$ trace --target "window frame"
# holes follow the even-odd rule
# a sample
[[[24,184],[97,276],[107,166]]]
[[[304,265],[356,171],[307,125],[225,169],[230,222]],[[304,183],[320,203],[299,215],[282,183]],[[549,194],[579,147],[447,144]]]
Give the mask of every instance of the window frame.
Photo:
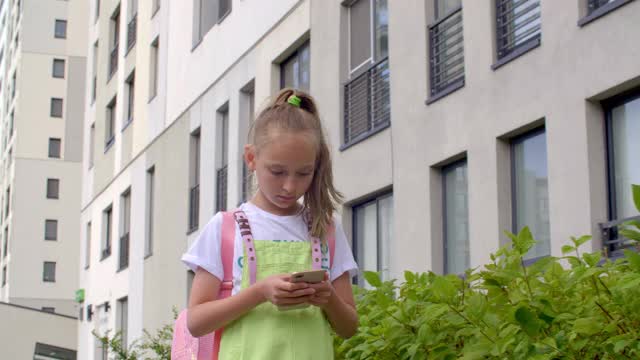
[[[54,58],[53,61],[52,72],[52,76],[53,78],[57,78],[64,79],[66,75],[66,63],[65,59]],[[56,64],[59,64],[62,63],[62,68],[61,73],[56,74]]]
[[[56,262],[52,261],[44,261],[43,264],[43,268],[42,281],[45,282],[55,283],[56,281]],[[47,270],[53,271],[52,272],[52,276],[50,277],[47,276]],[[49,268],[46,267],[49,266]]]
[[[49,138],[48,147],[48,158],[53,159],[60,159],[62,156],[62,143],[60,138]],[[56,145],[57,147],[57,152],[56,149]]]
[[[64,116],[64,100],[65,99],[61,98],[52,97],[50,103],[50,117],[55,118],[63,118]],[[55,111],[57,102],[59,105],[60,109],[59,114]]]
[[[443,273],[447,274],[451,273],[456,274],[461,274],[448,271],[448,255],[447,246],[448,242],[447,235],[447,196],[446,175],[451,172],[454,171],[461,166],[465,166],[467,173],[466,177],[467,207],[467,222],[469,225],[470,217],[468,205],[469,193],[468,164],[468,159],[465,157],[447,164],[440,169],[442,181],[442,239],[443,261]],[[470,229],[467,227],[467,247],[470,255]],[[466,259],[467,269],[470,265],[470,256]]]
[[[66,39],[67,37],[67,32],[68,20],[64,19],[55,19],[54,28],[54,38],[57,39]],[[63,28],[59,28],[59,26],[63,26]]]
[[[60,191],[60,179],[58,178],[47,178],[46,191],[46,198],[49,199],[59,199]],[[54,183],[56,188],[55,194],[54,195],[53,190],[50,190],[50,186],[54,186]]]
[[[54,219],[46,219],[45,222],[45,233],[44,240],[49,241],[57,241],[58,239],[58,220]],[[47,226],[50,224],[54,224],[55,227],[53,231],[53,235],[50,236],[48,231],[46,231],[50,228]]]
[[[112,244],[112,240],[113,214],[113,204],[112,203],[102,211],[102,227],[101,231],[100,262],[110,257],[111,253]]]
[[[310,39],[308,39],[295,49],[292,54],[288,56],[285,60],[280,63],[280,89],[284,89],[286,87],[285,74],[286,66],[290,61],[294,61],[294,63],[297,63],[298,73],[294,74],[294,79],[298,76],[298,83],[300,83],[300,76],[302,72],[301,61],[301,56],[302,52],[306,49],[309,54],[309,66],[308,70],[310,76],[311,68],[311,64],[310,43]],[[292,85],[291,88],[301,89],[301,90],[309,92],[310,88],[310,77],[309,80],[308,88]]]
[[[539,15],[540,23],[540,28],[538,34],[528,39],[522,43],[511,47],[507,49],[503,49],[500,44],[501,34],[499,30],[499,15],[502,0],[494,0],[494,12],[493,24],[495,39],[495,61],[491,68],[494,71],[501,67],[525,54],[541,45],[542,37],[542,23],[541,14]],[[538,2],[538,7],[541,13],[541,0],[532,0]],[[500,52],[507,50],[507,53],[501,55]],[[503,0],[506,1],[517,1],[515,0]]]

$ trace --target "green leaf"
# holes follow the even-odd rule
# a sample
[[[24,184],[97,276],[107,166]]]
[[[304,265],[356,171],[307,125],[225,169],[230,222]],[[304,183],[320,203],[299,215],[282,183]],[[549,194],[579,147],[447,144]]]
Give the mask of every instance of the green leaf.
[[[569,245],[565,245],[561,248],[563,255],[574,251],[576,250],[576,248],[572,246]]]
[[[601,329],[601,319],[591,318],[581,318],[575,320],[574,323],[573,330],[579,334],[590,336],[598,333]]]
[[[619,353],[627,347],[631,341],[629,340],[619,340],[621,341],[617,341],[614,346],[614,351],[618,353]]]
[[[415,280],[416,278],[414,273],[410,271],[406,271],[404,272],[405,280],[410,283],[415,282]]]
[[[640,242],[640,232],[638,231],[633,230],[629,229],[623,229],[618,232],[624,237],[635,241],[636,241]]]
[[[601,253],[597,252],[595,253],[584,253],[582,257],[587,264],[592,267],[597,265],[601,258]]]
[[[628,250],[624,250],[624,254],[626,259],[628,260],[629,264],[636,272],[640,272],[640,254],[639,254],[634,251]]]
[[[633,199],[637,210],[640,211],[640,185],[633,184],[632,187]]]
[[[365,271],[364,274],[365,280],[371,285],[375,287],[379,287],[383,284],[378,273],[370,271]]]
[[[572,237],[572,240],[576,248],[589,241],[593,238],[592,237],[591,235],[584,235],[577,239],[574,237]]]
[[[447,302],[451,301],[456,294],[456,290],[454,286],[443,276],[439,276],[435,278],[432,284],[432,290],[435,295],[441,298]]]
[[[518,253],[522,256],[526,254],[536,242],[533,237],[529,227],[525,226],[519,233],[515,242],[514,247]]]
[[[515,318],[526,333],[530,336],[535,336],[540,332],[541,325],[537,319],[536,314],[527,307],[521,306],[516,310],[515,314]]]

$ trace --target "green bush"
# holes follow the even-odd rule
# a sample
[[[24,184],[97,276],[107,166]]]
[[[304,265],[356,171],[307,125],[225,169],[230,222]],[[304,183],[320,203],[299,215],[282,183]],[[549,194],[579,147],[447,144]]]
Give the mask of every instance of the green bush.
[[[405,282],[397,286],[395,281],[382,282],[376,273],[366,272],[365,277],[373,290],[355,289],[360,324],[358,333],[347,341],[335,337],[336,359],[601,359],[640,359],[640,254],[626,249],[624,258],[614,262],[602,258],[601,253],[580,253],[580,246],[590,240],[589,236],[571,239],[572,244],[562,247],[563,258],[545,257],[529,266],[524,266],[523,257],[535,242],[528,227],[517,235],[509,234],[513,246],[500,248],[491,258],[491,263],[478,270],[470,270],[463,276],[405,272]],[[640,221],[631,222],[621,233],[626,237],[640,242]],[[633,186],[635,204],[640,212],[640,186]]]

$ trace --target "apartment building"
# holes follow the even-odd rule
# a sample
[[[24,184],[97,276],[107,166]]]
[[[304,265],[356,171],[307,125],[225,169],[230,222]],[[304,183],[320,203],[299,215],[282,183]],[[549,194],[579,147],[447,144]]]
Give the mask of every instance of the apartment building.
[[[630,183],[640,183],[631,155],[638,153],[640,76],[640,46],[630,34],[640,31],[640,1],[593,1],[488,0],[484,1],[282,0],[271,2],[244,0],[198,0],[183,2],[91,0],[88,60],[82,195],[80,289],[84,291],[78,338],[78,357],[102,360],[106,355],[90,332],[121,331],[128,343],[141,337],[143,329],[153,330],[172,321],[171,309],[186,307],[192,275],[178,260],[216,211],[233,208],[251,195],[241,155],[248,127],[264,100],[286,85],[306,89],[317,99],[333,154],[335,182],[346,198],[341,217],[361,269],[380,271],[385,278],[401,278],[404,270],[456,273],[487,263],[489,254],[508,241],[502,230],[516,231],[527,224],[540,242],[526,258],[529,263],[542,256],[558,254],[571,235],[593,234],[590,250],[607,249],[607,254],[615,257],[626,242],[617,238],[616,227],[622,219],[637,216],[629,200]]]
[[[2,284],[0,288],[0,301],[36,309],[76,317],[78,309],[74,294],[78,285],[79,223],[81,174],[80,170],[82,155],[82,120],[84,111],[86,30],[85,14],[88,7],[82,2],[5,0],[0,7],[1,18],[0,63],[0,114],[2,174],[1,182],[2,198],[0,267],[2,271]]]

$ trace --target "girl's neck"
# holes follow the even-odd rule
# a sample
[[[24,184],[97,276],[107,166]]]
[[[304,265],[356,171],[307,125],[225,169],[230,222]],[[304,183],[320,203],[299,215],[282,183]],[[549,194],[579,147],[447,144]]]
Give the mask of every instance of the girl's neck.
[[[262,210],[275,215],[282,216],[290,216],[299,214],[302,210],[303,206],[296,202],[294,206],[290,208],[284,209],[277,206],[270,201],[263,195],[259,189],[250,201],[256,206]]]

